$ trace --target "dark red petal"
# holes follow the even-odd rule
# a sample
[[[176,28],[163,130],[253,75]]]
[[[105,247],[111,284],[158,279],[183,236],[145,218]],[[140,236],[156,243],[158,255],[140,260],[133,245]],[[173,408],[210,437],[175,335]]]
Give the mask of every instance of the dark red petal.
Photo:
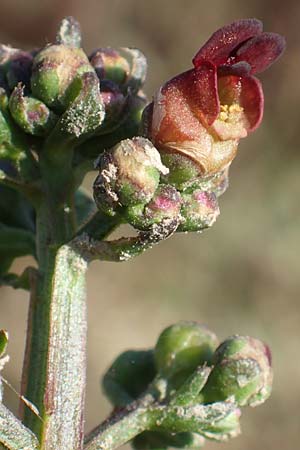
[[[235,103],[241,106],[244,110],[244,115],[246,122],[245,127],[247,132],[255,130],[261,122],[263,116],[264,98],[261,83],[254,77],[250,76],[240,77],[233,75],[219,77],[219,94],[221,105],[231,105]]]
[[[206,128],[214,122],[219,113],[219,102],[217,88],[217,76],[215,66],[209,62],[205,62],[202,67],[196,69],[192,69],[175,77],[164,84],[154,99],[153,106],[153,113],[150,132],[152,141],[156,144],[175,142],[207,140],[207,135]]]
[[[240,105],[243,107],[250,126],[248,131],[253,131],[258,128],[261,122],[263,117],[264,101],[264,97],[261,83],[258,79],[254,77],[249,76],[241,78],[242,85]]]
[[[252,68],[251,72],[252,74],[264,71],[273,63],[278,59],[283,52],[285,48],[285,39],[281,35],[274,33],[262,33],[262,34],[251,39],[241,46],[237,52],[235,58],[235,62],[241,61],[245,61],[249,63]]]
[[[197,67],[201,64],[204,59],[210,61],[216,65],[224,64],[227,60],[231,52],[241,43],[253,37],[262,33],[262,22],[256,19],[243,19],[234,22],[216,31],[198,52],[193,59],[194,66]]]
[[[218,75],[222,76],[227,75],[245,76],[250,74],[251,70],[251,65],[244,61],[241,61],[237,63],[232,65],[228,64],[225,64],[218,67]]]
[[[178,78],[180,88],[193,114],[201,121],[203,125],[210,126],[214,121],[219,113],[219,103],[217,87],[217,72],[215,66],[208,62],[204,62],[202,65],[195,69],[185,73],[181,78]]]

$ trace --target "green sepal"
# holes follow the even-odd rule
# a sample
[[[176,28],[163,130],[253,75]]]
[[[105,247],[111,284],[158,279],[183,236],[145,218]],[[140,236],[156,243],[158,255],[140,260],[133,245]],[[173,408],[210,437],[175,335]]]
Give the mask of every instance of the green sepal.
[[[13,118],[23,131],[34,136],[44,136],[50,132],[54,127],[58,119],[58,117],[41,101],[32,97],[28,97],[24,96],[24,88],[19,84],[12,93],[9,100],[9,107]]]
[[[170,405],[184,406],[191,405],[195,403],[199,402],[199,394],[204,386],[206,382],[211,371],[211,368],[204,366],[199,366],[186,380],[178,389],[173,392],[171,396]]]
[[[76,78],[68,90],[68,107],[62,116],[53,132],[58,132],[66,136],[75,140],[81,138],[86,138],[92,135],[100,126],[104,120],[105,112],[104,106],[101,97],[98,78],[92,71],[84,74],[80,77]]]
[[[66,46],[80,48],[81,46],[81,33],[80,24],[72,17],[66,17],[61,21],[56,37],[56,44],[62,44]]]
[[[111,133],[93,137],[83,144],[78,147],[77,150],[84,159],[95,159],[106,149],[111,148],[121,141],[139,135],[139,130],[141,119],[143,108],[144,110],[146,99],[142,96],[132,96],[128,105],[129,111],[124,116],[125,121],[121,121],[120,125]],[[100,134],[101,126],[95,134]]]
[[[190,186],[191,180],[196,180],[199,176],[199,167],[190,159],[183,155],[176,153],[161,152],[161,156],[163,164],[169,169],[169,174],[163,178],[164,182],[168,183],[176,187],[180,191],[184,191],[189,184]]]
[[[119,407],[126,406],[143,393],[154,378],[156,374],[155,370],[153,354],[153,350],[138,351],[130,350],[121,354],[115,361],[104,376],[102,384],[104,392],[112,404]]]
[[[181,432],[187,432],[198,433],[209,439],[220,440],[224,440],[237,435],[240,431],[239,421],[240,411],[234,403],[226,402],[221,402],[208,405],[196,405],[184,407],[182,406],[173,406],[165,407],[165,411],[161,413],[161,418],[157,419],[157,424],[163,429],[167,431],[176,433]]]

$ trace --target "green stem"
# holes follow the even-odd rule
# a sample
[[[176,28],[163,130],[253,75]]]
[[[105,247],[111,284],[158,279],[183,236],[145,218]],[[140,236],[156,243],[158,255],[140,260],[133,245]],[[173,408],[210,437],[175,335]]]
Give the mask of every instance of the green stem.
[[[80,450],[83,444],[83,420],[86,368],[86,305],[85,276],[88,262],[71,247],[66,244],[75,233],[72,173],[64,166],[63,175],[59,169],[59,161],[51,158],[50,149],[46,148],[40,160],[43,181],[44,197],[37,210],[37,252],[39,271],[37,282],[31,292],[26,349],[23,372],[22,393],[38,408],[40,417],[36,416],[30,409],[24,409],[23,414],[24,423],[34,431],[41,441],[43,450],[49,449]],[[71,160],[71,148],[68,155],[64,154],[62,158],[66,164]]]
[[[102,426],[98,427],[91,433],[86,441],[85,450],[112,450],[126,443],[145,430],[150,428],[153,424],[153,418],[147,407],[138,407],[132,411],[123,413],[116,415],[110,420],[106,421]]]
[[[30,427],[41,439],[43,449],[63,448],[67,450],[78,450],[82,448],[85,379],[86,313],[85,275],[87,268],[87,262],[81,257],[70,246],[64,245],[57,251],[51,250],[45,272],[38,282],[37,291],[32,293],[29,323],[30,334],[28,338],[27,349],[27,363],[24,368],[25,397],[29,399],[39,410],[42,421],[31,411],[26,409],[24,416],[24,423]]]
[[[4,444],[6,449],[15,450],[26,449],[29,450],[35,450],[39,449],[39,444],[34,434],[23,425],[4,405],[0,404],[0,445],[2,449],[1,444]]]

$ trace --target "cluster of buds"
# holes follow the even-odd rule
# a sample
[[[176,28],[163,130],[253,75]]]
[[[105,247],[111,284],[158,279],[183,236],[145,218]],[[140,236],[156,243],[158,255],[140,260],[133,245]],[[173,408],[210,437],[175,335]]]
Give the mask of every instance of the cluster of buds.
[[[120,213],[137,229],[144,230],[165,219],[177,218],[177,231],[201,231],[214,223],[219,213],[217,198],[227,189],[229,167],[236,154],[239,140],[258,127],[263,116],[263,94],[261,84],[253,75],[264,70],[278,58],[284,49],[284,39],[277,34],[263,32],[261,22],[255,19],[239,20],[215,32],[193,58],[194,68],[171,79],[161,87],[151,103],[143,110],[142,131],[144,138],[123,141],[99,159],[99,174],[94,185],[94,195],[98,207],[111,214]],[[126,72],[125,66],[119,64],[116,78],[122,78]]]
[[[103,385],[105,393],[116,408],[125,408],[133,402],[139,402],[147,393],[156,392],[152,412],[160,417],[147,430],[133,440],[133,447],[138,449],[175,447],[180,448],[203,444],[204,439],[223,440],[236,436],[239,432],[240,406],[256,406],[264,402],[270,394],[272,385],[272,374],[270,350],[265,344],[258,340],[247,336],[231,336],[220,344],[215,334],[208,329],[194,322],[180,322],[165,329],[159,337],[154,349],[142,351],[127,351],[119,356],[104,376]]]
[[[2,45],[0,51],[0,157],[3,162],[9,162],[26,181],[39,178],[38,160],[42,151],[52,148],[52,158],[65,164],[64,155],[67,147],[73,152],[69,171],[94,160],[97,155],[99,173],[94,184],[94,199],[99,209],[110,215],[118,215],[138,230],[148,232],[159,226],[166,237],[175,231],[200,231],[211,226],[219,215],[218,198],[227,189],[229,167],[236,153],[239,140],[258,127],[263,115],[263,93],[260,83],[253,75],[264,70],[279,57],[284,48],[284,39],[276,34],[263,32],[261,22],[254,19],[240,20],[215,32],[193,58],[193,68],[167,81],[160,89],[148,106],[142,90],[146,75],[146,59],[139,50],[126,48],[98,48],[89,56],[81,49],[81,37],[79,25],[72,17],[62,21],[54,43],[40,49],[26,52]],[[36,168],[34,176],[24,169],[30,156]],[[69,185],[79,185],[81,181],[70,179]],[[85,175],[83,169],[76,172]],[[54,151],[54,147],[64,151]]]
[[[59,145],[71,140],[73,147],[80,147],[81,143],[95,136],[104,136],[111,146],[123,137],[130,137],[137,134],[138,127],[145,104],[145,97],[141,89],[145,79],[147,66],[145,58],[141,52],[135,49],[123,48],[116,50],[108,48],[100,48],[88,56],[81,47],[81,37],[79,25],[73,18],[67,18],[62,21],[54,43],[40,49],[26,52],[3,45],[0,46],[0,94],[1,98],[0,113],[0,146],[2,154],[6,150],[5,158],[12,159],[12,154],[27,146],[39,152],[43,144],[41,137],[45,140],[55,137]],[[99,150],[90,145],[90,151],[85,150],[84,158],[94,158]]]

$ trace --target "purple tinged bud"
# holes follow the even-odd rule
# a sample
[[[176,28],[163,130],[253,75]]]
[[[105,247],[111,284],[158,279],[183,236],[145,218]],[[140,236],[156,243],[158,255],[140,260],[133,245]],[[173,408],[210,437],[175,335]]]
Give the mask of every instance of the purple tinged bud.
[[[126,101],[125,97],[121,91],[117,84],[109,80],[103,80],[101,83],[101,96],[104,104],[105,110],[105,115],[106,125],[115,120],[119,117],[125,105]]]
[[[249,406],[256,406],[264,402],[270,395],[272,386],[273,374],[271,364],[271,355],[269,347],[259,340],[246,336],[240,336],[236,335],[227,339],[218,347],[213,358],[214,367],[202,392],[204,402],[208,403],[233,399],[239,406],[251,405]]]
[[[128,61],[123,57],[120,54],[117,50],[107,47],[109,48],[100,48],[94,51],[90,57],[90,61],[96,72],[100,80],[108,79],[118,84],[124,84],[129,76],[130,71],[130,67]]]
[[[33,57],[31,53],[27,52],[7,46],[1,44],[0,49],[0,61],[2,76],[3,80],[1,84],[6,88],[9,88],[11,91],[20,81],[28,89],[30,85],[30,79],[33,61]],[[5,87],[3,84],[5,82]]]
[[[97,206],[101,209],[110,214],[114,214],[115,210],[120,207],[143,204],[144,205],[150,201],[154,195],[159,183],[160,173],[166,173],[167,169],[162,164],[158,152],[149,140],[139,137],[134,137],[136,138],[123,140],[109,151],[101,155],[98,162],[99,174],[94,183],[94,196]]]
[[[14,89],[18,84],[18,83],[22,83],[28,90],[30,86],[30,80],[33,61],[33,58],[31,54],[27,52],[21,52],[14,57],[10,62],[8,70],[6,75],[8,83],[10,89]]]
[[[28,97],[24,96],[24,88],[19,84],[12,93],[9,100],[9,108],[12,116],[15,121],[24,132],[36,136],[43,136],[50,132],[54,127],[57,121],[57,116],[41,101],[32,97]]]
[[[154,224],[167,223],[173,224],[175,220],[179,221],[180,216],[181,196],[173,186],[161,184],[158,188],[150,202],[144,206],[140,205],[129,207],[126,212],[126,218],[130,224],[139,230],[149,230]]]
[[[217,218],[220,212],[219,209],[217,199],[214,193],[211,193],[198,189],[191,193],[182,193],[182,206],[181,211],[182,221],[177,231],[200,231],[213,225]]]

